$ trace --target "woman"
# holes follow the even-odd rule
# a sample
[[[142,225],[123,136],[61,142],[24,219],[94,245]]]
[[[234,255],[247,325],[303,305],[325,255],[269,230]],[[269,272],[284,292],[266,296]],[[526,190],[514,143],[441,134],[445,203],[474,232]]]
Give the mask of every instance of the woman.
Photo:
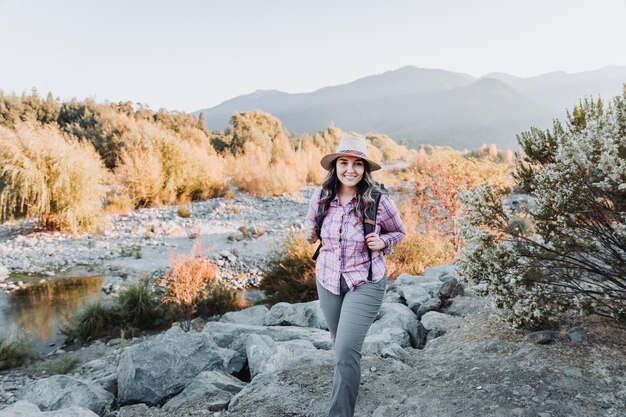
[[[375,185],[370,172],[381,169],[379,164],[367,157],[366,140],[356,137],[346,137],[341,140],[337,152],[326,155],[319,162],[329,172],[321,188],[313,194],[307,215],[308,241],[313,244],[318,240],[317,217],[323,218],[320,235],[323,244],[316,264],[316,281],[320,304],[333,340],[336,360],[329,417],[353,417],[360,381],[360,364],[363,341],[382,304],[387,278],[383,252],[389,253],[391,247],[403,239],[405,230],[394,204],[386,195],[382,194],[378,208],[375,231],[364,237],[363,214],[374,201],[372,195]]]

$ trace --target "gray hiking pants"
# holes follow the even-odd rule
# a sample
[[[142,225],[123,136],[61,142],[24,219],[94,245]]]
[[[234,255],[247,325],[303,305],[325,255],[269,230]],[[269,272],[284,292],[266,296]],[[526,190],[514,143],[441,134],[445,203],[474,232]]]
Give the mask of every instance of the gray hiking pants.
[[[381,280],[375,283],[366,283],[357,287],[352,291],[348,291],[343,277],[341,277],[341,295],[332,294],[317,281],[317,289],[321,307],[334,343],[335,359],[335,367],[329,417],[353,417],[360,383],[361,369],[360,364],[362,347],[365,337],[381,306],[385,292],[387,279],[386,274]]]

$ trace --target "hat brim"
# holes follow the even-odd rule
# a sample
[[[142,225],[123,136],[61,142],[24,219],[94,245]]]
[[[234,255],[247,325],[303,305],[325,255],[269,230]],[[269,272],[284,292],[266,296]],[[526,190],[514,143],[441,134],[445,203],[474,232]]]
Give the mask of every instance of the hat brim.
[[[332,164],[334,160],[341,156],[350,156],[354,157],[355,155],[344,153],[333,153],[325,156],[320,160],[320,163],[323,168],[328,171],[332,168]],[[361,157],[357,158],[362,159],[368,162],[371,171],[376,171],[382,168],[380,164],[367,158]]]

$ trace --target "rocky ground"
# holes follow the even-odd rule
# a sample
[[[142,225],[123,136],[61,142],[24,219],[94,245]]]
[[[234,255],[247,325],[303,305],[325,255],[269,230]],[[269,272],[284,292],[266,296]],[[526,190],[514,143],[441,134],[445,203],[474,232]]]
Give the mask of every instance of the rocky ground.
[[[37,279],[61,276],[83,276],[104,275],[107,279],[105,285],[112,287],[117,286],[129,277],[138,277],[141,273],[162,274],[168,265],[171,253],[190,253],[193,245],[199,239],[206,255],[214,259],[220,267],[222,277],[238,288],[256,285],[263,261],[275,241],[289,228],[301,228],[313,188],[307,187],[297,196],[271,197],[252,197],[246,194],[238,194],[231,200],[220,198],[189,204],[190,217],[185,218],[178,215],[176,205],[136,210],[125,216],[109,216],[109,225],[103,233],[66,234],[37,230],[33,221],[17,221],[0,225],[0,289],[13,289],[28,283],[22,274],[35,274]]]
[[[474,287],[465,287],[463,295],[455,295],[453,277],[445,276],[436,281],[428,270],[425,276],[404,276],[389,285],[385,303],[366,340],[362,365],[363,373],[356,413],[359,417],[458,416],[621,417],[626,407],[626,330],[609,326],[599,318],[573,318],[551,332],[527,332],[513,330],[497,319],[489,298],[474,295]],[[55,407],[68,410],[69,405],[87,407],[106,417],[242,416],[269,417],[283,416],[318,417],[326,415],[332,382],[333,362],[331,342],[315,303],[287,305],[283,303],[268,310],[260,306],[205,324],[197,320],[190,334],[174,328],[164,334],[125,341],[98,342],[76,353],[83,363],[71,376],[75,379],[61,384],[48,382],[45,388],[22,388],[27,383],[42,379],[4,372],[1,378],[2,386],[10,388],[10,407],[1,416],[33,404],[15,401],[19,399],[50,406],[49,396],[56,399]],[[68,401],[63,389],[79,380],[93,382],[109,393],[96,405],[84,397]],[[232,391],[225,391],[224,382],[215,392],[216,380],[191,383],[192,377],[210,363],[228,371],[219,378],[230,378]],[[404,297],[412,297],[417,287],[427,288],[433,299],[445,301],[439,309],[425,308],[430,302],[422,300],[421,307]],[[170,373],[172,368],[196,369],[179,388],[168,382],[182,377],[180,373]],[[175,398],[166,392],[180,393],[183,384],[188,387]],[[188,354],[187,359],[174,359]]]
[[[474,288],[458,284],[452,266],[442,266],[417,277],[407,276],[389,284],[384,306],[366,341],[362,366],[363,372],[356,417],[464,416],[621,417],[626,409],[626,331],[597,318],[569,318],[553,331],[534,333],[513,330],[498,320],[489,297],[474,296]],[[166,333],[125,340],[98,341],[68,354],[79,359],[80,365],[65,378],[46,378],[42,363],[31,368],[0,372],[0,416],[171,417],[177,416],[254,417],[319,417],[326,415],[333,373],[332,343],[315,303],[289,306],[275,305],[270,311],[261,306],[207,323],[197,320],[188,334],[175,327]],[[26,222],[0,226],[0,264],[12,271],[68,276],[79,270],[101,273],[124,280],[141,272],[160,273],[167,265],[168,251],[189,252],[197,235],[233,285],[254,286],[262,260],[275,240],[291,227],[300,228],[312,188],[297,197],[256,198],[240,196],[231,201],[219,200],[192,204],[190,218],[179,218],[174,207],[141,210],[126,217],[116,217],[107,233],[70,236],[31,230]],[[242,238],[241,225],[255,230],[256,237]],[[183,361],[176,355],[187,355]]]

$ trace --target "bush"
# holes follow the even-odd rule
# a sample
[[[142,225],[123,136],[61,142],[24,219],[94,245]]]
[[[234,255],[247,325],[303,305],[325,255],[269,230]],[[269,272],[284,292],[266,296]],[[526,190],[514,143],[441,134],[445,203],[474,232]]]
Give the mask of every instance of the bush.
[[[103,219],[102,203],[105,191],[103,186],[107,175],[105,168],[92,146],[86,142],[80,143],[75,139],[64,135],[55,127],[50,126],[41,128],[33,125],[18,124],[14,132],[0,126],[0,221],[22,217],[38,217],[41,225],[75,232],[81,230],[92,230],[101,227]]]
[[[116,298],[116,302],[120,308],[120,313],[125,323],[131,326],[142,329],[149,329],[153,327],[156,319],[162,316],[157,298],[146,282],[143,282],[130,285],[121,291]]]
[[[31,360],[36,357],[34,350],[34,342],[30,339],[24,336],[20,336],[15,338],[10,336],[6,339],[4,335],[0,335],[0,369],[7,369],[21,366],[29,364]]]
[[[73,315],[63,329],[63,333],[67,335],[68,339],[83,342],[106,337],[114,337],[119,334],[123,327],[123,317],[120,305],[114,302],[100,299],[84,305]]]
[[[62,374],[66,374],[72,372],[80,362],[79,358],[67,352],[60,355],[56,355],[49,359],[46,363],[45,371],[47,376]]]
[[[269,254],[264,276],[259,287],[265,293],[268,303],[273,304],[280,302],[298,303],[311,301],[317,299],[315,264],[311,258],[315,250],[315,246],[308,243],[302,234],[292,232],[286,236],[281,246],[274,248]]]
[[[221,315],[227,312],[241,309],[247,307],[247,304],[239,301],[237,291],[229,287],[218,279],[207,284],[206,290],[202,298],[197,301],[197,310],[199,315],[206,317],[217,315]]]
[[[569,114],[565,126],[556,120],[551,131],[543,132],[534,128],[517,137],[526,155],[516,158],[515,177],[518,181],[517,187],[535,196],[536,207],[514,216],[503,207],[500,194],[489,185],[479,187],[460,196],[466,211],[462,221],[462,233],[466,246],[458,266],[459,274],[471,283],[485,280],[503,317],[517,327],[530,328],[545,328],[555,324],[561,313],[576,311],[580,314],[596,314],[626,325],[626,261],[623,255],[626,247],[626,91],[606,106],[600,101],[585,100]],[[522,228],[518,219],[522,213],[529,220]]]
[[[414,275],[422,274],[426,268],[438,265],[452,263],[455,258],[456,252],[448,237],[442,235],[434,231],[421,232],[416,230],[412,230],[406,234],[403,240],[393,248],[393,252],[387,261],[388,271],[388,275],[390,279],[394,279],[402,273],[406,273]]]
[[[173,307],[173,313],[176,318],[184,321],[183,328],[189,329],[189,322],[197,312],[199,303],[206,298],[206,294],[209,284],[216,280],[218,270],[217,266],[209,260],[202,257],[202,251],[199,239],[194,246],[190,256],[176,255],[171,256],[171,265],[162,281],[166,291],[163,299],[165,303]]]

